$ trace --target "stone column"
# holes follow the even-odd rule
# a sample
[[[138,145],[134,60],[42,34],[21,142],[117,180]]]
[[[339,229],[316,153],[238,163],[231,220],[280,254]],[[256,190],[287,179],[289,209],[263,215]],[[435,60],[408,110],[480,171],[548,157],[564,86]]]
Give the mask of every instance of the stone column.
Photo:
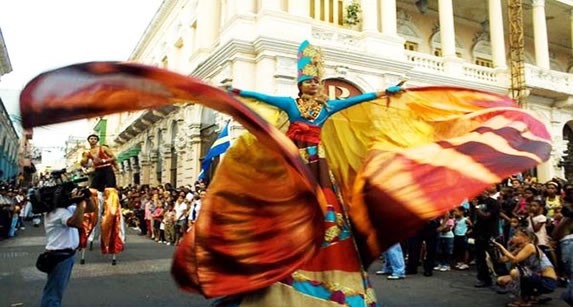
[[[207,0],[199,0],[197,7],[197,11],[202,13],[197,14],[197,29],[196,33],[197,37],[196,41],[198,50],[210,48],[214,43],[218,34],[218,31],[220,23],[220,8],[219,1]]]
[[[236,0],[226,0],[225,2],[224,0],[222,7],[221,6],[222,11],[221,15],[225,17],[221,19],[221,24],[222,26],[229,20],[237,13],[237,9],[236,5],[237,5]]]
[[[455,33],[453,7],[452,0],[439,0],[439,13],[440,35],[441,42],[442,56],[447,58],[448,57],[455,58],[456,54]]]
[[[380,13],[382,24],[382,33],[386,35],[393,36],[397,36],[397,29],[396,6],[396,0],[383,0],[381,3],[381,15]]]
[[[495,68],[503,69],[507,69],[506,59],[506,55],[504,37],[503,23],[502,10],[501,0],[488,0],[489,10],[489,25],[490,41],[492,50],[492,54],[493,62]]]
[[[320,4],[321,0],[311,0],[309,1],[314,1],[314,19],[319,20],[320,20],[321,14],[321,6]]]
[[[133,168],[129,159],[126,159],[126,160],[122,162],[125,163],[126,167],[125,168],[125,177],[124,175],[122,186],[126,186],[131,183],[132,183],[133,175]]]
[[[536,64],[539,68],[549,69],[550,67],[548,44],[547,27],[546,23],[545,4],[545,0],[532,0],[533,10],[534,43],[535,50]]]
[[[362,14],[362,30],[365,32],[378,32],[378,16],[376,6],[376,0],[361,0]]]
[[[288,0],[287,9],[289,14],[306,17],[310,17],[310,5],[308,0]]]
[[[189,174],[186,176],[187,182],[192,183],[196,180],[199,173],[201,169],[200,161],[201,149],[201,138],[200,129],[201,125],[200,122],[196,122],[189,125],[189,140],[187,145],[189,154],[187,156],[187,166],[186,170]]]
[[[171,147],[171,143],[163,143],[160,149],[161,150],[162,166],[162,176],[161,180],[162,184],[169,183],[171,182],[171,163],[172,159],[170,147]]]
[[[149,157],[148,155],[140,154],[140,176],[141,184],[150,184],[150,162]]]
[[[259,3],[260,10],[281,10],[280,4],[280,0],[260,0]]]
[[[149,167],[150,175],[149,184],[153,186],[157,185],[158,181],[156,180],[158,179],[156,174],[157,172],[157,162],[160,157],[159,158],[158,150],[152,150],[150,154],[150,169]]]
[[[269,56],[258,56],[260,57],[256,65],[256,91],[265,92],[269,93],[270,89],[274,89],[274,78],[271,76],[275,75],[275,60]]]
[[[572,45],[570,46],[572,53],[573,56],[573,10],[572,10],[568,13],[570,13],[570,32]]]
[[[255,0],[233,0],[235,3],[235,7],[238,13],[254,13],[255,11]],[[204,0],[207,1],[211,1],[215,2],[212,0]]]

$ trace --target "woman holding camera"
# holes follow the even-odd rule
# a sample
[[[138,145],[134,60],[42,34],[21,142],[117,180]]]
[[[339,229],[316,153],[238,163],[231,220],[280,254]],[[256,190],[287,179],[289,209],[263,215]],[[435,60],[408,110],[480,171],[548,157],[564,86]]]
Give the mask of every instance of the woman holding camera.
[[[498,278],[498,284],[506,285],[513,280],[519,281],[521,292],[521,298],[514,302],[508,304],[508,306],[531,306],[537,296],[554,291],[557,283],[557,276],[553,266],[547,257],[537,246],[537,239],[534,233],[525,229],[518,229],[512,240],[512,244],[517,248],[512,252],[508,251],[503,245],[497,242],[493,241],[502,254],[499,261],[510,262],[516,265],[516,268],[512,269],[509,276],[502,276]]]

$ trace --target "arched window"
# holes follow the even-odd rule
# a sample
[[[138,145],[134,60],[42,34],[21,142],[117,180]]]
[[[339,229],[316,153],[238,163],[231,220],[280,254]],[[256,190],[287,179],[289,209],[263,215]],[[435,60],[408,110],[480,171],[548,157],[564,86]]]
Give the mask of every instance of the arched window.
[[[477,38],[472,48],[472,55],[474,64],[482,66],[487,67],[493,68],[494,64],[493,63],[492,52],[491,45],[489,40],[485,38]]]
[[[401,37],[405,39],[404,49],[411,51],[418,51],[419,46],[422,44],[422,40],[419,35],[416,27],[411,21],[411,17],[405,10],[399,9],[397,11],[397,32]]]
[[[431,36],[430,43],[432,50],[432,54],[435,56],[442,57],[443,55],[442,51],[441,40],[440,31],[438,30],[439,31],[435,31],[433,35]],[[457,38],[455,39],[456,53],[457,57],[460,58],[462,57],[463,48],[458,39]]]
[[[550,59],[550,69],[555,71],[564,72],[563,66],[555,59]]]

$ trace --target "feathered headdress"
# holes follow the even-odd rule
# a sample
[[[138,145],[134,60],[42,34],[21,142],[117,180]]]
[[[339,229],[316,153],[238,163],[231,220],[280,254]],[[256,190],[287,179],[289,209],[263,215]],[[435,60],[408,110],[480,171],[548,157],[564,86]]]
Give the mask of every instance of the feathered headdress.
[[[322,53],[320,49],[312,45],[306,40],[300,44],[298,51],[298,63],[297,68],[298,74],[297,79],[297,83],[307,80],[311,79],[316,78],[321,81],[324,75],[324,63]]]

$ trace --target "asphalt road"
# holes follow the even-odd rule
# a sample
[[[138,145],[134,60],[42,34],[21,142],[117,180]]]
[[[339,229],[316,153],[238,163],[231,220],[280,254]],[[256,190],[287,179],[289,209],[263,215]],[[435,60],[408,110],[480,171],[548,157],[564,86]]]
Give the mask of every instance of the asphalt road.
[[[65,293],[64,306],[207,306],[210,302],[200,296],[186,293],[177,288],[169,272],[174,247],[156,243],[137,235],[130,229],[127,239],[126,250],[118,256],[118,264],[112,267],[110,256],[101,255],[98,245],[94,245],[94,250],[86,252],[86,264],[80,265],[77,258],[70,284]],[[382,276],[373,275],[380,263],[375,263],[370,269],[372,282],[376,290],[378,299],[382,306],[504,306],[508,302],[512,301],[511,294],[500,295],[489,289],[477,289],[473,287],[475,273],[471,271],[436,272],[433,277],[425,277],[421,275],[409,275],[405,280],[389,281]],[[42,252],[45,242],[43,227],[35,228],[27,221],[28,227],[12,239],[0,241],[0,306],[39,306],[41,292],[46,280],[46,275],[36,270],[34,265],[37,255]],[[543,306],[568,306],[557,299],[563,289],[560,288],[550,296],[554,299]]]

